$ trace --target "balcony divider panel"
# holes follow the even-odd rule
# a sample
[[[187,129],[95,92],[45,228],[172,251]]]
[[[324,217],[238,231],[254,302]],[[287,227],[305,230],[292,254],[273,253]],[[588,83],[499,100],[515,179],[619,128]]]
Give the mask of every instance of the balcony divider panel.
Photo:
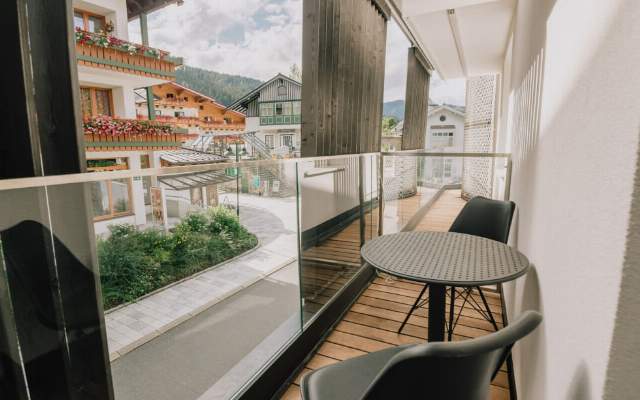
[[[425,137],[428,108],[430,74],[426,62],[415,47],[410,47],[408,53],[407,81],[406,92],[406,101],[402,142],[402,150],[416,150],[425,148]]]
[[[384,64],[386,44],[386,25],[388,14],[385,1],[380,0],[303,0],[303,77],[302,98],[302,134],[301,153],[303,157],[363,153],[379,151],[381,139],[381,124],[384,76]]]
[[[93,232],[85,184],[71,187],[42,188],[1,193],[2,210],[13,210],[1,215],[0,227],[3,255],[0,259],[0,294],[1,308],[0,323],[5,342],[0,344],[0,397],[24,399],[113,399],[96,259],[94,253]],[[0,17],[2,30],[14,56],[2,79],[7,116],[0,124],[0,128],[7,138],[0,152],[0,178],[32,177],[84,172],[86,167],[80,118],[79,95],[72,17],[72,1],[53,2],[33,0],[12,0],[2,3]],[[13,380],[5,381],[4,376],[13,376]],[[11,360],[7,370],[6,358]]]

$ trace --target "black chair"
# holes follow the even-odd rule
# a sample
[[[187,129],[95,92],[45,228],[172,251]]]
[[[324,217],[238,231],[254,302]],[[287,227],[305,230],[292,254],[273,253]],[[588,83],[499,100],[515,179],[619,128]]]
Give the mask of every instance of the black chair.
[[[301,383],[302,400],[420,399],[479,400],[487,400],[489,392],[489,386],[505,360],[515,342],[531,333],[542,322],[542,315],[534,311],[526,311],[515,321],[507,327],[483,337],[457,342],[442,342],[395,347],[372,353],[321,368],[304,376]]]
[[[506,243],[508,239],[512,220],[516,205],[513,201],[493,200],[478,196],[469,200],[462,209],[450,227],[449,232],[463,233],[482,237]],[[472,295],[474,288],[465,288],[462,292],[458,292],[453,286],[450,290],[450,304],[449,321],[447,326],[448,340],[452,339],[453,331],[455,326],[453,312],[456,297],[464,297],[464,304],[469,304],[493,325],[494,329],[498,330],[497,324],[490,309],[484,293],[480,287],[476,287],[480,295],[485,309],[483,310],[475,300]],[[423,306],[429,299],[422,301],[423,296],[429,285],[425,285],[405,318],[398,331],[400,333],[415,310]]]

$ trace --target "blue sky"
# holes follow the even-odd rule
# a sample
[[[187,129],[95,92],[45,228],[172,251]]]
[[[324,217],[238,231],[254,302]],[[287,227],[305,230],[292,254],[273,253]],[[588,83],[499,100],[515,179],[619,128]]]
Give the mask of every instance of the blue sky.
[[[182,6],[172,5],[151,14],[148,19],[151,46],[170,51],[173,55],[184,57],[186,64],[223,73],[241,75],[266,80],[279,72],[288,73],[291,64],[301,65],[302,41],[302,0],[186,0]],[[385,101],[404,98],[406,82],[406,61],[409,43],[395,23],[390,21],[388,30],[386,75],[385,80]],[[431,98],[437,102],[464,104],[464,81],[444,81],[432,79]],[[129,24],[130,40],[140,42],[139,22],[135,20]]]

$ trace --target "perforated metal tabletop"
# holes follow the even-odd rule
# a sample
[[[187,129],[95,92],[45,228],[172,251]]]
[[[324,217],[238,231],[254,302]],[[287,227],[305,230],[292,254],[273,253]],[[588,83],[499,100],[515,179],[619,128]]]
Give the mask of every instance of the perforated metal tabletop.
[[[528,258],[510,246],[493,240],[471,235],[449,232],[403,232],[379,237],[368,242],[361,249],[362,257],[375,268],[395,276],[421,282],[455,287],[488,285],[509,281],[525,274],[530,264]]]

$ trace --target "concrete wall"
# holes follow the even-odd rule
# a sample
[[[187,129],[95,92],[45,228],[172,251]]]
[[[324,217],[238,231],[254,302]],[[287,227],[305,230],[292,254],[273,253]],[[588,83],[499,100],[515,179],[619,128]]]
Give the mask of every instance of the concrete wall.
[[[640,119],[640,23],[640,3],[636,0],[519,0],[514,26],[513,49],[507,52],[505,83],[500,130],[507,129],[510,139],[501,131],[499,142],[514,154],[512,198],[519,205],[511,240],[533,262],[533,270],[525,277],[505,287],[508,313],[511,320],[524,309],[541,309],[545,319],[542,327],[516,347],[515,355],[517,386],[520,399],[600,399],[603,395],[618,303],[636,298],[639,287],[621,294],[620,287],[630,225],[630,210],[637,159]],[[621,379],[637,390],[628,397],[609,394],[610,399],[637,398],[638,370],[626,370],[625,357],[609,373],[609,381]],[[616,333],[620,343],[637,342],[638,331],[631,331],[633,324],[619,324]]]

